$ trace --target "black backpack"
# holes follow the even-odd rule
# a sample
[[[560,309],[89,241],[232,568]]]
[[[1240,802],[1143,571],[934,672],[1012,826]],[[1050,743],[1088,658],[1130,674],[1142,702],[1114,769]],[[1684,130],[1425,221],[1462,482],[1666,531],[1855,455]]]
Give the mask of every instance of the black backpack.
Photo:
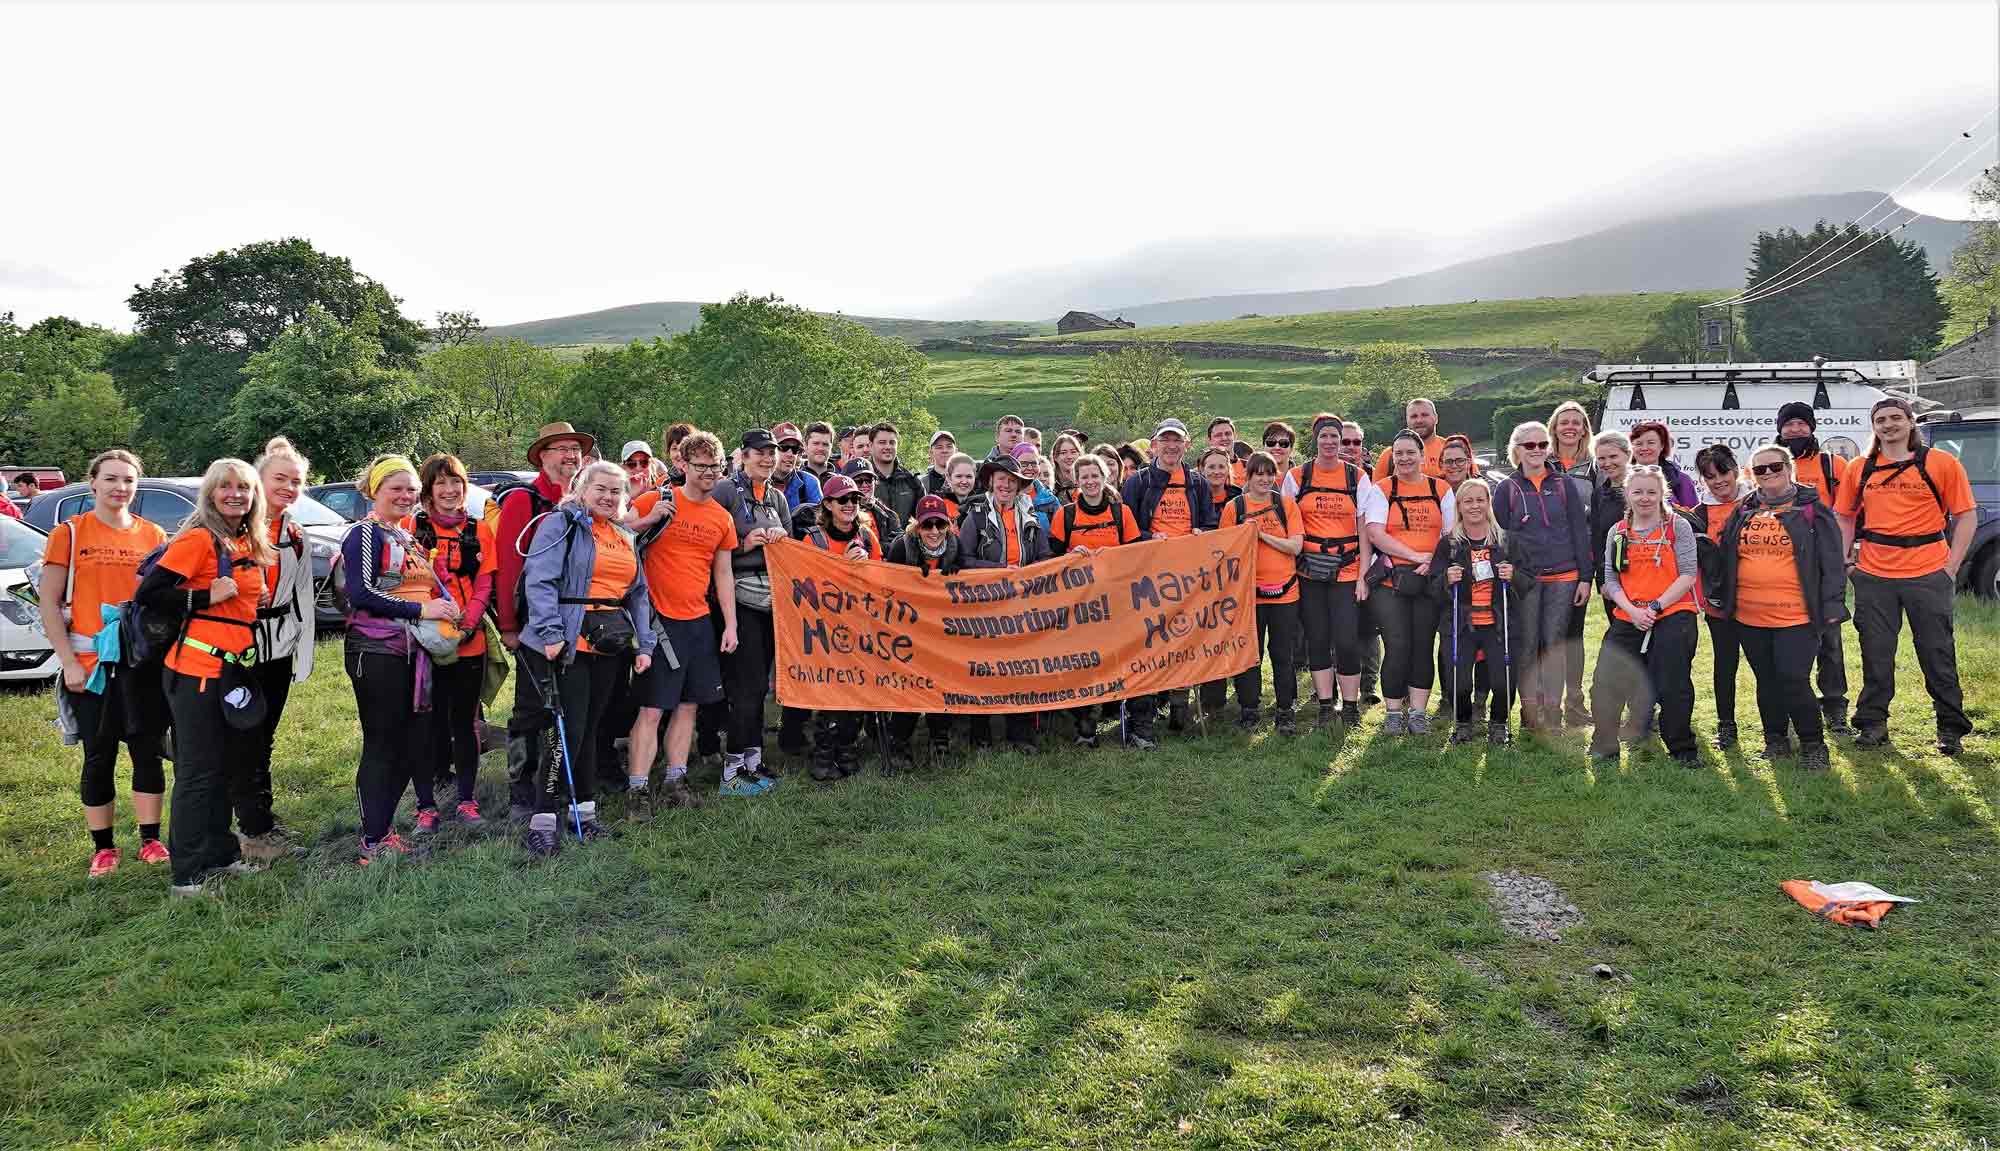
[[[244,621],[193,613],[177,612],[146,606],[135,598],[121,605],[120,636],[123,664],[131,668],[162,663],[167,653],[183,639],[190,621],[197,619],[249,627]],[[240,566],[248,566],[252,561],[233,562],[226,547],[212,531],[208,536],[215,549],[217,573],[228,573]],[[170,545],[171,541],[153,549],[140,562],[137,572],[141,584],[155,570]]]
[[[1283,496],[1274,490],[1267,506],[1276,517],[1280,528],[1280,534],[1289,535],[1288,518],[1284,510]],[[1251,516],[1248,512],[1245,495],[1238,494],[1230,501],[1238,517],[1239,524],[1250,522]]]
[[[1118,501],[1110,497],[1107,489],[1106,509],[1113,513],[1110,519],[1120,545],[1131,542],[1126,536],[1125,526],[1126,518]],[[1063,538],[1066,549],[1073,538],[1076,526],[1076,501],[1073,500],[1061,507],[1064,531]]]
[[[1360,513],[1357,495],[1360,469],[1345,460],[1338,461],[1346,487],[1316,485],[1314,481],[1314,460],[1308,460],[1301,469],[1298,497],[1300,501],[1313,492],[1324,492],[1347,496],[1358,531],[1360,527]],[[1317,547],[1323,552],[1349,553],[1350,549],[1358,550],[1359,534],[1348,537],[1322,537],[1307,535],[1305,541]]]
[[[1904,461],[1883,464],[1878,468],[1879,452],[1871,450],[1864,462],[1858,482],[1854,538],[1892,547],[1911,548],[1946,541],[1948,537],[1943,528],[1931,533],[1909,536],[1894,536],[1868,531],[1864,527],[1869,478],[1880,470],[1892,477],[1898,472],[1913,468],[1929,490],[1948,526],[1950,515],[1939,488],[1929,475],[1925,464],[1930,448],[1920,442],[1913,445],[1912,456]]]

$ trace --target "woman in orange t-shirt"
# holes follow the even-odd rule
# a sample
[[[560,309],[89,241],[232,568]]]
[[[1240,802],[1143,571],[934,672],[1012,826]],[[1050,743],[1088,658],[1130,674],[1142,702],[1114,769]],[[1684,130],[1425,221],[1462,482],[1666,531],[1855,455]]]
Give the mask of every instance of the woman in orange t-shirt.
[[[179,615],[186,621],[178,639],[165,653],[164,687],[173,719],[175,778],[169,833],[176,895],[200,895],[209,876],[257,870],[241,858],[239,841],[231,828],[230,769],[250,756],[256,733],[242,716],[225,713],[248,702],[245,670],[256,662],[254,641],[257,606],[262,595],[263,567],[275,558],[265,530],[267,508],[259,476],[246,461],[223,458],[206,469],[193,512],[133,596],[149,611]]]
[[[805,542],[855,563],[883,559],[877,537],[860,515],[861,496],[858,486],[846,475],[833,475],[826,481],[814,526],[807,532]],[[821,709],[813,711],[814,735],[809,773],[814,780],[830,783],[854,774],[859,771],[857,746],[863,713],[857,710]]]
[[[1387,709],[1382,732],[1388,735],[1429,733],[1428,698],[1436,676],[1432,654],[1439,610],[1428,580],[1436,544],[1455,524],[1455,497],[1444,481],[1423,472],[1425,443],[1414,431],[1399,432],[1391,446],[1391,474],[1380,486],[1384,497],[1365,513],[1366,529],[1372,548],[1389,559],[1386,577],[1367,599],[1383,641],[1382,693]]]
[[[1846,618],[1840,526],[1815,489],[1794,482],[1794,460],[1787,448],[1769,443],[1752,452],[1749,463],[1755,487],[1728,519],[1719,542],[1722,571],[1716,598],[1735,622],[1744,657],[1752,666],[1767,760],[1791,755],[1788,725],[1799,734],[1799,766],[1822,771],[1830,767],[1822,714],[1809,682],[1822,628]]]
[[[1752,489],[1731,448],[1718,443],[1700,450],[1694,464],[1707,501],[1690,510],[1690,517],[1703,536],[1698,541],[1698,593],[1712,646],[1712,686],[1718,719],[1713,745],[1717,750],[1729,750],[1737,745],[1736,684],[1741,657],[1741,645],[1735,618],[1715,604],[1720,589],[1714,577],[1714,569],[1706,549],[1718,548],[1726,523]]]
[[[476,801],[481,690],[484,684],[486,641],[480,621],[495,598],[499,554],[490,525],[467,516],[466,499],[471,482],[462,462],[453,455],[441,453],[428,457],[420,467],[421,506],[415,518],[414,535],[419,546],[432,554],[434,573],[463,614],[464,628],[456,662],[433,669],[434,751],[415,766],[420,795],[433,790],[436,778],[456,783],[455,817],[468,827],[484,823]],[[428,831],[420,809],[418,831]],[[431,807],[431,822],[435,824],[437,808]]]
[[[1253,451],[1246,464],[1244,490],[1224,505],[1219,523],[1224,528],[1255,522],[1258,528],[1254,576],[1256,590],[1255,623],[1259,660],[1234,678],[1241,728],[1248,732],[1256,727],[1262,687],[1261,663],[1267,650],[1271,660],[1276,700],[1274,724],[1278,736],[1293,736],[1297,679],[1294,660],[1298,644],[1300,592],[1296,569],[1297,557],[1304,547],[1305,523],[1296,501],[1274,489],[1278,479],[1278,463],[1268,450]],[[1222,701],[1217,691],[1211,703],[1204,685],[1204,707],[1219,714]]]
[[[106,667],[98,678],[95,639],[104,626],[103,606],[128,601],[137,587],[140,561],[167,538],[160,527],[130,513],[142,469],[137,455],[116,448],[93,459],[88,470],[94,508],[57,525],[46,541],[38,591],[43,629],[60,664],[59,709],[75,720],[75,739],[84,749],[80,796],[94,852],[87,873],[95,879],[116,869],[122,857],[114,842],[115,768],[119,743],[125,743],[132,766],[132,800],[140,837],[140,860],[161,864],[170,857],[159,837],[165,785],[161,746],[170,722],[161,699],[158,667]],[[86,685],[101,678],[98,691]]]
[[[1627,730],[1620,718],[1629,713],[1635,752],[1645,741],[1658,703],[1660,736],[1672,758],[1688,767],[1698,762],[1691,720],[1694,698],[1690,669],[1698,639],[1697,610],[1693,592],[1697,574],[1696,529],[1668,506],[1667,477],[1658,465],[1633,465],[1625,479],[1626,516],[1607,533],[1603,574],[1606,599],[1614,613],[1602,643],[1592,685],[1593,734],[1590,743],[1591,762],[1600,768],[1617,766],[1620,736]]]

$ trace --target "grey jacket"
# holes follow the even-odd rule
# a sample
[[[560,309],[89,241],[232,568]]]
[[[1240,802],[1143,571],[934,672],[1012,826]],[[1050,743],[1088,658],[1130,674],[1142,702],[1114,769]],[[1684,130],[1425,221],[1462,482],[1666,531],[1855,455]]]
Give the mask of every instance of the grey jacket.
[[[596,550],[589,511],[576,504],[564,504],[541,518],[524,560],[527,607],[521,638],[537,647],[563,643],[562,661],[567,662],[573,657],[587,607],[582,603],[564,603],[565,599],[581,600],[588,597]],[[623,609],[632,621],[640,652],[651,652],[656,647],[644,565],[640,563],[633,583],[623,597]]]

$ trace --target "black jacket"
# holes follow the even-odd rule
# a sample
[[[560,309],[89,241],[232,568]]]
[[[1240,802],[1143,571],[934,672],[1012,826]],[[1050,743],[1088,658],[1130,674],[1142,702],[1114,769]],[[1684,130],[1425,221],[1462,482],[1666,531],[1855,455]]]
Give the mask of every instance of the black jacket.
[[[946,532],[944,553],[935,561],[924,553],[921,540],[916,532],[910,531],[898,538],[886,551],[885,557],[889,563],[917,567],[925,577],[934,571],[947,576],[955,574],[964,567],[961,540],[957,535]]]
[[[1170,473],[1156,464],[1151,464],[1125,479],[1121,491],[1121,500],[1132,509],[1142,540],[1152,539],[1152,518],[1167,487]],[[1184,463],[1181,468],[1186,482],[1186,496],[1189,504],[1191,527],[1201,530],[1213,530],[1218,527],[1219,513],[1212,499],[1208,484],[1195,468]]]
[[[1792,498],[1794,506],[1778,515],[1790,538],[1795,562],[1812,626],[1822,627],[1849,619],[1845,598],[1846,581],[1841,530],[1836,517],[1813,488],[1795,485]],[[1748,518],[1767,506],[1758,492],[1752,492],[1738,507],[1724,526],[1719,547],[1720,571],[1712,602],[1727,616],[1735,618],[1740,537]]]
[[[1452,626],[1452,587],[1445,573],[1454,563],[1467,569],[1464,579],[1457,586],[1468,595],[1472,580],[1469,545],[1446,534],[1441,537],[1431,559],[1430,581],[1433,601],[1438,605],[1438,625],[1440,634],[1449,634]],[[1537,579],[1526,563],[1521,539],[1511,533],[1506,533],[1503,561],[1514,565],[1514,576],[1509,585],[1509,594],[1504,597],[1511,628],[1520,635],[1520,606],[1523,594],[1534,586]],[[1459,603],[1458,620],[1459,635],[1469,634],[1472,629],[1468,598]],[[1496,609],[1503,597],[1496,594]],[[1498,575],[1493,579],[1497,593]]]
[[[909,520],[914,513],[915,505],[926,493],[923,482],[905,467],[897,463],[889,476],[881,476],[878,470],[875,486],[875,499],[883,503],[894,513],[895,523],[899,526]]]
[[[965,502],[960,535],[961,557],[965,567],[1006,567],[1005,547],[990,492],[978,492]],[[1050,557],[1049,542],[1038,518],[1017,501],[1016,515],[1021,538],[1019,566],[1025,566]]]
[[[1605,541],[1610,530],[1626,516],[1626,505],[1622,487],[1615,487],[1600,479],[1590,504],[1589,527],[1589,542],[1591,557],[1590,579],[1602,585]]]

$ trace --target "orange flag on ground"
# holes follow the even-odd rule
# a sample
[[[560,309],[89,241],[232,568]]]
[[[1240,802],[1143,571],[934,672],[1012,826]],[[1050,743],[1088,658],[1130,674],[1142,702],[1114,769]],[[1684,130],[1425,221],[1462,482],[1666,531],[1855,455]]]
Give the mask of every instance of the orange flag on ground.
[[[778,699],[787,706],[817,709],[962,713],[1000,713],[1060,709],[1186,687],[1240,672],[1255,663],[1254,524],[1187,537],[1126,545],[1012,569],[968,569],[950,577],[875,561],[856,561],[788,539],[769,545]]]

